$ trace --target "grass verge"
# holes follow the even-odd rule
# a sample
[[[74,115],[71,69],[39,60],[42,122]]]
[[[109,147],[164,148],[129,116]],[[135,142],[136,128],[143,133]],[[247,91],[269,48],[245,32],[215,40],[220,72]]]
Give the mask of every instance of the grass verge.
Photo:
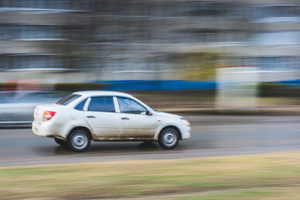
[[[93,199],[108,198],[175,199],[210,199],[290,199],[298,199],[300,192],[300,152],[293,152],[289,153],[280,153],[256,155],[208,158],[169,160],[154,160],[110,162],[75,164],[40,166],[0,168],[0,199],[33,199],[37,198],[58,199]]]

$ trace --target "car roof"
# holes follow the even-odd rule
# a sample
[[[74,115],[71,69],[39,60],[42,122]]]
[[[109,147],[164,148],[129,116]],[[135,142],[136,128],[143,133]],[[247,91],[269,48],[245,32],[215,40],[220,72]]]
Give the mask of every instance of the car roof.
[[[109,91],[80,91],[72,93],[74,94],[78,94],[86,97],[89,96],[117,96],[132,97],[132,95],[125,93],[121,92]]]

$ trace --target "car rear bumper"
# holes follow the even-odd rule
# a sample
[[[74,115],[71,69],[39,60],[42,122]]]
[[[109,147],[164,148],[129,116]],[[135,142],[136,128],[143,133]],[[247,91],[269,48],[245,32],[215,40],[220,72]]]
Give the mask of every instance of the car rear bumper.
[[[33,121],[32,126],[32,130],[36,135],[44,137],[57,138],[65,140],[66,139],[62,137],[57,130],[55,125],[52,123],[48,121],[49,122],[43,122]]]

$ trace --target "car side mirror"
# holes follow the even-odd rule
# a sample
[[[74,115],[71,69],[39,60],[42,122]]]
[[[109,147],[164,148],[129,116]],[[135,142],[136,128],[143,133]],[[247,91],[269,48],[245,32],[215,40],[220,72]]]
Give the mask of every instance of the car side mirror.
[[[153,114],[151,112],[147,110],[146,112],[146,116],[147,115],[151,116]]]

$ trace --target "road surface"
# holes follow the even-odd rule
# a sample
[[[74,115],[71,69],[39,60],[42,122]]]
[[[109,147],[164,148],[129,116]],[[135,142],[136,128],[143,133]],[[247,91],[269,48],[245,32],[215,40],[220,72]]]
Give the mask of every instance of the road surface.
[[[204,157],[234,155],[263,153],[289,151],[300,151],[300,117],[290,117],[278,116],[274,117],[240,116],[185,116],[192,123],[192,137],[188,140],[180,142],[176,149],[172,150],[163,150],[157,143],[129,142],[92,142],[88,151],[83,153],[76,153],[71,151],[66,148],[58,146],[52,138],[45,138],[34,135],[31,129],[0,129],[0,167],[54,164],[92,162],[132,160],[157,159],[174,159]]]

